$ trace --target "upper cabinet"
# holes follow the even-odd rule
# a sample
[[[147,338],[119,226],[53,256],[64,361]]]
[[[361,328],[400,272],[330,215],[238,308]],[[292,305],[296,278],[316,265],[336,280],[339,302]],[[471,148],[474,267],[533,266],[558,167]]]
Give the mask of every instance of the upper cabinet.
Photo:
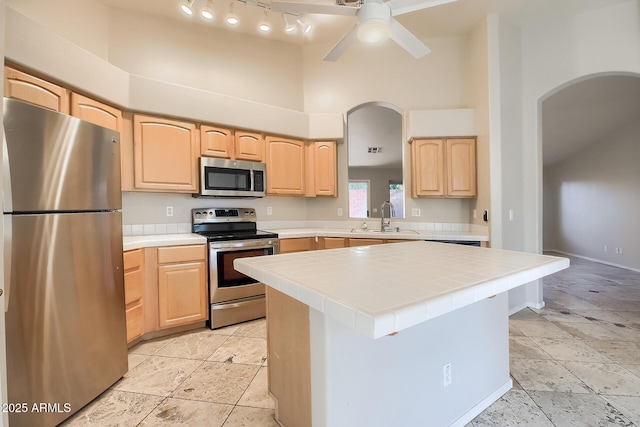
[[[267,195],[305,195],[305,142],[300,140],[269,136],[266,136],[266,153]]]
[[[69,113],[69,90],[25,73],[5,66],[4,69],[4,96],[21,100],[55,111],[67,114]]]
[[[249,132],[205,125],[201,125],[200,129],[201,147],[201,156],[216,157],[230,159],[264,162],[264,139],[262,135],[258,133]]]
[[[134,185],[135,189],[147,191],[164,191],[193,193],[198,191],[198,179],[199,135],[195,124],[156,117],[141,115],[134,115],[133,120],[134,142]]]
[[[71,115],[94,124],[117,131],[121,134],[123,133],[123,116],[121,110],[82,95],[75,93],[71,93]]]
[[[475,197],[477,193],[476,186],[476,138],[430,138],[411,140],[412,192],[412,197]]]
[[[307,168],[306,175],[306,196],[311,197],[322,196],[337,197],[337,181],[336,166],[337,162],[336,155],[336,141],[313,141],[308,143],[306,153],[307,157],[306,164]]]

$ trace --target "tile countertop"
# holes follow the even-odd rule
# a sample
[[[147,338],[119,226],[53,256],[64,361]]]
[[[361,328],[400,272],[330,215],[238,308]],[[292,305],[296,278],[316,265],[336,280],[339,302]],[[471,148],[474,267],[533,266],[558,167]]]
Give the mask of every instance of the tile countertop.
[[[401,230],[398,232],[382,232],[372,230],[364,231],[358,229],[350,230],[352,229],[301,228],[294,228],[290,229],[269,229],[268,231],[278,233],[279,238],[283,239],[288,238],[317,237],[339,237],[362,238],[402,239],[415,240],[440,240],[463,241],[487,241],[489,240],[487,235],[464,231],[412,230]]]
[[[286,254],[273,256],[236,259],[233,265],[236,269],[286,294],[348,326],[374,339],[396,332],[569,267],[569,259],[527,253],[421,241]]]
[[[126,251],[140,248],[151,247],[181,245],[200,244],[206,244],[207,240],[206,238],[197,234],[189,233],[183,233],[179,234],[168,234],[146,235],[123,236],[123,250]]]

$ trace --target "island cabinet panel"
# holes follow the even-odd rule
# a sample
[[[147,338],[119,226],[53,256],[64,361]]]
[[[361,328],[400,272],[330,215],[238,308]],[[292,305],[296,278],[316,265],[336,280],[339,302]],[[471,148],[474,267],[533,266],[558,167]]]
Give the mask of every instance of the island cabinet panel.
[[[134,135],[134,167],[135,189],[147,191],[157,191],[195,193],[198,189],[198,158],[200,153],[199,144],[199,135],[195,124],[156,117],[141,115],[134,115],[133,119]]]
[[[4,97],[17,99],[55,111],[67,114],[69,113],[69,90],[26,73],[4,66]]]
[[[382,239],[362,238],[349,238],[348,241],[348,247],[366,246],[383,244],[386,242]]]
[[[447,162],[446,166],[447,174],[447,195],[458,197],[476,197],[476,141],[472,138],[468,139],[450,139],[446,140],[446,158]]]
[[[331,237],[320,237],[318,243],[317,249],[326,249],[343,248],[347,246],[347,238]]]
[[[234,138],[235,144],[235,159],[260,162],[264,162],[265,158],[265,141],[262,134],[236,130]]]
[[[266,154],[267,194],[274,195],[305,195],[305,142],[298,140],[269,136],[266,138]]]
[[[336,141],[312,141],[307,144],[306,155],[306,196],[311,197],[321,196],[328,197],[337,197],[337,174]]]
[[[204,245],[181,246],[158,248],[158,312],[159,328],[173,327],[206,320],[208,316],[206,249]]]
[[[311,427],[311,378],[309,312],[308,306],[274,289],[266,287],[267,313],[267,347],[269,365],[268,374],[268,383],[269,392],[276,401],[276,418],[282,426]]]
[[[289,253],[294,252],[309,251],[314,250],[314,237],[303,237],[305,238],[300,238],[280,239],[279,253]]]
[[[444,168],[444,141],[441,139],[412,140],[411,151],[412,181],[412,197],[425,196],[439,196],[441,197],[445,195]]]
[[[232,129],[216,127],[205,125],[201,125],[200,130],[200,139],[201,155],[203,156],[225,158],[229,159],[233,158],[234,152],[234,138]]]
[[[136,249],[138,250],[127,251],[123,253],[124,267],[125,309],[126,317],[127,342],[130,342],[139,337],[144,333],[144,305],[143,307],[145,279],[144,270],[144,249]]]

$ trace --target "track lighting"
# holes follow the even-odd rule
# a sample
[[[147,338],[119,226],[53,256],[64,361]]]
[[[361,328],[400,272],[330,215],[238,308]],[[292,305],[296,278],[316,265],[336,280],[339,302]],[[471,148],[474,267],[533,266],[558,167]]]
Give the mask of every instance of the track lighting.
[[[201,9],[200,13],[203,18],[208,20],[212,20],[214,16],[213,13],[212,0],[208,0],[207,5],[203,8]]]
[[[238,17],[234,14],[233,9],[233,2],[231,2],[229,8],[228,12],[226,16],[225,21],[230,25],[235,25],[239,23],[239,21]]]
[[[259,25],[259,30],[262,32],[269,32],[271,29],[271,25],[269,24],[268,17],[268,9],[264,9],[264,17],[262,21]]]
[[[311,24],[305,22],[301,19],[299,18],[295,21],[302,27],[304,34],[309,33],[312,27]]]
[[[290,33],[294,31],[295,29],[295,24],[290,22],[289,21],[286,14],[282,14],[285,26],[285,32]]]
[[[187,0],[180,4],[180,7],[184,14],[191,15],[193,14],[193,6],[194,0]]]

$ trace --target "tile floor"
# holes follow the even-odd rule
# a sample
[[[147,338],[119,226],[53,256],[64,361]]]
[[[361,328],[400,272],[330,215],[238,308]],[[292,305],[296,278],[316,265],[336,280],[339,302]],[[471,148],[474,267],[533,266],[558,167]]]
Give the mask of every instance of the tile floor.
[[[545,308],[538,310],[526,309],[510,317],[511,372],[514,382],[514,388],[476,418],[467,427],[492,426],[506,427],[511,426],[640,426],[640,273],[573,258],[571,268],[544,279]],[[63,426],[187,426],[262,427],[275,426],[273,403],[266,392],[267,372],[265,323],[264,319],[213,331],[203,329],[142,343],[129,350],[129,371],[123,379],[66,422]]]

